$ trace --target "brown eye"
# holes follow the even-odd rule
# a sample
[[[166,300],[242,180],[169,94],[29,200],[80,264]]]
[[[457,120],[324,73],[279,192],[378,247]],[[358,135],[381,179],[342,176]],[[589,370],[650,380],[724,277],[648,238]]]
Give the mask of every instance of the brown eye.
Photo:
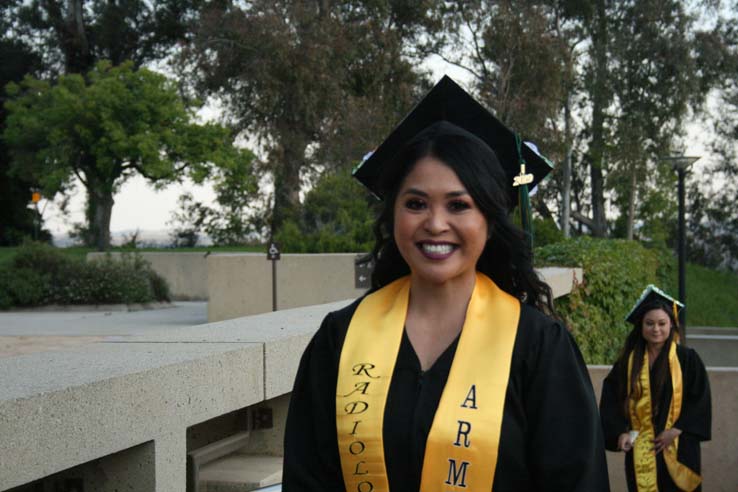
[[[452,200],[448,205],[449,210],[452,212],[459,212],[467,210],[471,208],[471,205],[465,201],[461,200]]]
[[[424,201],[416,198],[409,198],[405,203],[405,207],[410,210],[421,210],[426,207]]]

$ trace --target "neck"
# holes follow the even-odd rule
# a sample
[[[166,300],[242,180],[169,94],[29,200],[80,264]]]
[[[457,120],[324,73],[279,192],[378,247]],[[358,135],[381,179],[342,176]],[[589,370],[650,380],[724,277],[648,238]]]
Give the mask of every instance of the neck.
[[[448,312],[448,308],[458,308],[463,306],[464,312],[473,292],[476,281],[476,271],[473,274],[448,281],[441,284],[433,284],[411,275],[410,300],[410,309],[419,309],[428,314]]]
[[[658,355],[659,355],[665,344],[663,341],[662,343],[656,344],[649,343],[647,344],[647,348],[649,355],[649,359],[652,363]]]

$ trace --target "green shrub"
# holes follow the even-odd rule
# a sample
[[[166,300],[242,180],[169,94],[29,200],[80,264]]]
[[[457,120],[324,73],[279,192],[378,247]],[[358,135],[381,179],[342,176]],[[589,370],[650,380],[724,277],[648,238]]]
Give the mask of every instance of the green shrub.
[[[565,320],[576,340],[588,364],[610,364],[614,362],[631,327],[624,319],[633,304],[648,283],[662,284],[670,270],[668,254],[659,249],[647,249],[638,242],[622,240],[602,240],[583,237],[552,244],[536,249],[536,263],[540,265],[583,267],[584,275],[571,293],[556,300],[556,309]]]
[[[280,243],[283,252],[296,253],[361,252],[371,251],[374,243],[373,225],[375,216],[375,209],[378,203],[367,191],[346,172],[340,172],[336,174],[327,173],[322,176],[314,188],[307,193],[304,204],[299,213],[284,223],[274,239]]]
[[[565,240],[564,234],[558,227],[554,220],[550,218],[544,219],[533,217],[533,227],[534,247],[542,247],[551,244],[563,241]]]
[[[32,306],[48,304],[117,304],[147,303],[154,301],[170,301],[169,289],[165,280],[153,271],[148,263],[136,254],[124,254],[114,260],[110,255],[89,262],[67,255],[51,246],[39,244],[25,244],[12,260],[0,267],[0,310],[15,306]]]

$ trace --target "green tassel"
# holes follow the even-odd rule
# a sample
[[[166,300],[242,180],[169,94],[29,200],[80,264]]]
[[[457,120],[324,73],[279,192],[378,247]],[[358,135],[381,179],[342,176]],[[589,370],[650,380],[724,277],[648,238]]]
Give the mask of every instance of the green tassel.
[[[526,234],[528,243],[531,248],[533,248],[533,227],[531,213],[530,196],[529,198],[528,184],[519,185],[519,206],[521,223],[522,227]],[[520,164],[525,164],[522,154],[521,143],[520,137],[516,134],[515,135],[517,150]]]

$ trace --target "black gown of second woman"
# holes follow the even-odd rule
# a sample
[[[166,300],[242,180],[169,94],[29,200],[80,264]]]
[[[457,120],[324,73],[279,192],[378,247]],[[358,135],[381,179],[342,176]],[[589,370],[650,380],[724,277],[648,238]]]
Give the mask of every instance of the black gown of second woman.
[[[711,401],[708,377],[704,366],[696,351],[678,344],[677,353],[683,376],[683,396],[680,417],[672,426],[681,430],[677,457],[678,461],[698,473],[701,469],[700,441],[711,440]],[[606,449],[618,452],[618,435],[629,431],[630,427],[621,402],[625,401],[627,370],[626,364],[616,364],[604,381],[603,385],[600,409],[604,432]],[[656,436],[664,430],[673,393],[671,380],[667,378],[658,403],[654,408],[653,424]],[[661,452],[656,459],[658,487],[659,492],[679,492],[679,488],[672,482]],[[626,453],[625,465],[628,490],[636,491],[633,461],[633,451]],[[668,357],[668,350],[662,350],[658,357]],[[652,387],[652,402],[657,390]],[[650,378],[654,380],[653,370]],[[695,491],[702,490],[700,485]]]

